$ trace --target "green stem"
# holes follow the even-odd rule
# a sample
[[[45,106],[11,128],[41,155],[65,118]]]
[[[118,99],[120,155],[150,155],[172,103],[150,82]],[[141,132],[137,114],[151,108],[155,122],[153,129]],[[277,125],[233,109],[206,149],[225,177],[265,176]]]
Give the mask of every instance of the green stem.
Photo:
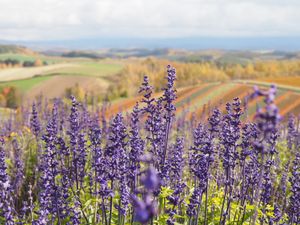
[[[109,221],[109,225],[111,225],[112,213],[113,198],[111,195],[110,200],[110,208]],[[113,180],[111,180],[111,188],[113,192]]]

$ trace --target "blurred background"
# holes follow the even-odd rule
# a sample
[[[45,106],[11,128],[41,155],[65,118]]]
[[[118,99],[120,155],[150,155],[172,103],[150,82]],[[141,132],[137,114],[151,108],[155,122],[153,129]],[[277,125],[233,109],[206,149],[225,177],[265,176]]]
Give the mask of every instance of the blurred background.
[[[138,89],[144,75],[148,75],[158,95],[163,87],[167,64],[172,64],[177,70],[177,80],[178,98],[176,104],[179,111],[183,111],[187,106],[201,115],[206,108],[222,105],[236,96],[245,98],[254,85],[266,87],[275,82],[279,88],[277,102],[283,115],[291,113],[300,114],[300,28],[298,23],[300,19],[300,1],[294,0],[172,0],[100,0],[0,0],[0,110],[5,113],[17,110],[23,105],[35,101],[42,96],[50,101],[58,96],[67,100],[71,94],[79,100],[95,106],[108,101],[112,108],[111,112],[131,109],[139,98]],[[248,114],[255,114],[256,103],[250,104]]]

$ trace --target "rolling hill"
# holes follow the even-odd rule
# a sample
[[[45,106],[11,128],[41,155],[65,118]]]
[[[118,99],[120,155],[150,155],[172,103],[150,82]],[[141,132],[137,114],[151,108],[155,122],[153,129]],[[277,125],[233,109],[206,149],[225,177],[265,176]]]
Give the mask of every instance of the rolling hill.
[[[71,57],[49,56],[43,55],[23,47],[19,46],[8,46],[0,45],[0,59],[11,58],[15,58],[21,60],[32,60],[38,58],[51,62],[50,65],[37,67],[25,68],[9,68],[0,70],[0,87],[9,86],[16,86],[21,93],[23,100],[32,100],[37,96],[42,94],[48,98],[61,97],[65,95],[66,89],[71,88],[78,84],[84,91],[104,96],[110,85],[114,84],[114,79],[129,61],[135,62],[136,58],[118,59],[91,59],[85,55],[76,54]],[[254,84],[266,89],[272,83],[278,84],[278,96],[276,102],[280,109],[282,115],[284,116],[290,113],[300,114],[300,77],[294,76],[281,76],[279,77],[261,78],[249,80],[233,80],[225,82],[201,83],[189,86],[179,88],[177,94],[176,106],[179,113],[189,117],[193,115],[199,118],[204,115],[203,111],[208,111],[217,106],[224,110],[226,102],[230,102],[235,97],[239,97],[243,100],[251,92]],[[226,63],[235,62],[241,63],[249,61],[268,59],[285,59],[289,57],[298,58],[300,54],[274,51],[233,51],[211,50],[196,51],[176,50],[168,50],[166,49],[159,51],[140,49],[131,49],[127,50],[117,49],[108,49],[97,53],[100,58],[105,55],[114,58],[114,56],[125,57],[143,57],[149,54],[160,54],[164,57],[185,61],[212,60],[217,63],[220,62]],[[140,97],[132,97],[128,98],[119,98],[112,102],[108,114],[111,115],[116,113],[121,110],[125,112],[133,108]],[[257,106],[263,104],[262,101],[254,102],[249,101],[246,116],[251,120],[255,113]],[[161,93],[156,94],[158,97]]]
[[[22,67],[18,66],[13,68],[9,67],[0,69],[0,87],[9,86],[16,86],[21,93],[24,99],[32,100],[37,94],[40,95],[42,93],[50,98],[63,96],[66,89],[78,84],[85,90],[93,91],[99,94],[103,94],[108,87],[109,77],[119,72],[123,67],[124,63],[119,60],[114,60],[106,59],[100,60],[84,58],[68,58],[57,56],[48,56],[34,51],[22,46],[12,45],[0,45],[0,60],[12,59],[20,62],[29,61],[34,61],[38,59],[48,63],[48,65],[33,67]]]
[[[0,54],[9,53],[19,54],[30,55],[34,55],[39,54],[35,52],[30,49],[23,46],[13,45],[0,45]]]

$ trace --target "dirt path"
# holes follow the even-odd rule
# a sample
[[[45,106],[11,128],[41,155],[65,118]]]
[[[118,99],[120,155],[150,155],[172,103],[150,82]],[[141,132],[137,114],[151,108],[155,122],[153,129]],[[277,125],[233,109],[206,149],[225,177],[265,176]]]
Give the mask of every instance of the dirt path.
[[[57,64],[45,66],[38,67],[22,68],[16,68],[6,69],[0,70],[0,81],[8,81],[24,79],[33,77],[36,75],[42,75],[53,70],[64,68],[73,67],[78,67],[78,65],[69,63],[70,64],[66,63],[62,64]]]

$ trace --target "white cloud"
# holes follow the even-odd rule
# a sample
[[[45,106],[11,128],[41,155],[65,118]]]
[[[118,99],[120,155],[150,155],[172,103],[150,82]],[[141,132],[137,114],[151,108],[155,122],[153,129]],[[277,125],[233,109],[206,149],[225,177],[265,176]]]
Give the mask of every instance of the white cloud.
[[[28,40],[41,39],[63,39],[104,36],[149,37],[167,37],[204,36],[300,36],[300,28],[297,23],[300,19],[300,1],[295,0],[181,0],[59,0],[0,0],[0,39]]]

